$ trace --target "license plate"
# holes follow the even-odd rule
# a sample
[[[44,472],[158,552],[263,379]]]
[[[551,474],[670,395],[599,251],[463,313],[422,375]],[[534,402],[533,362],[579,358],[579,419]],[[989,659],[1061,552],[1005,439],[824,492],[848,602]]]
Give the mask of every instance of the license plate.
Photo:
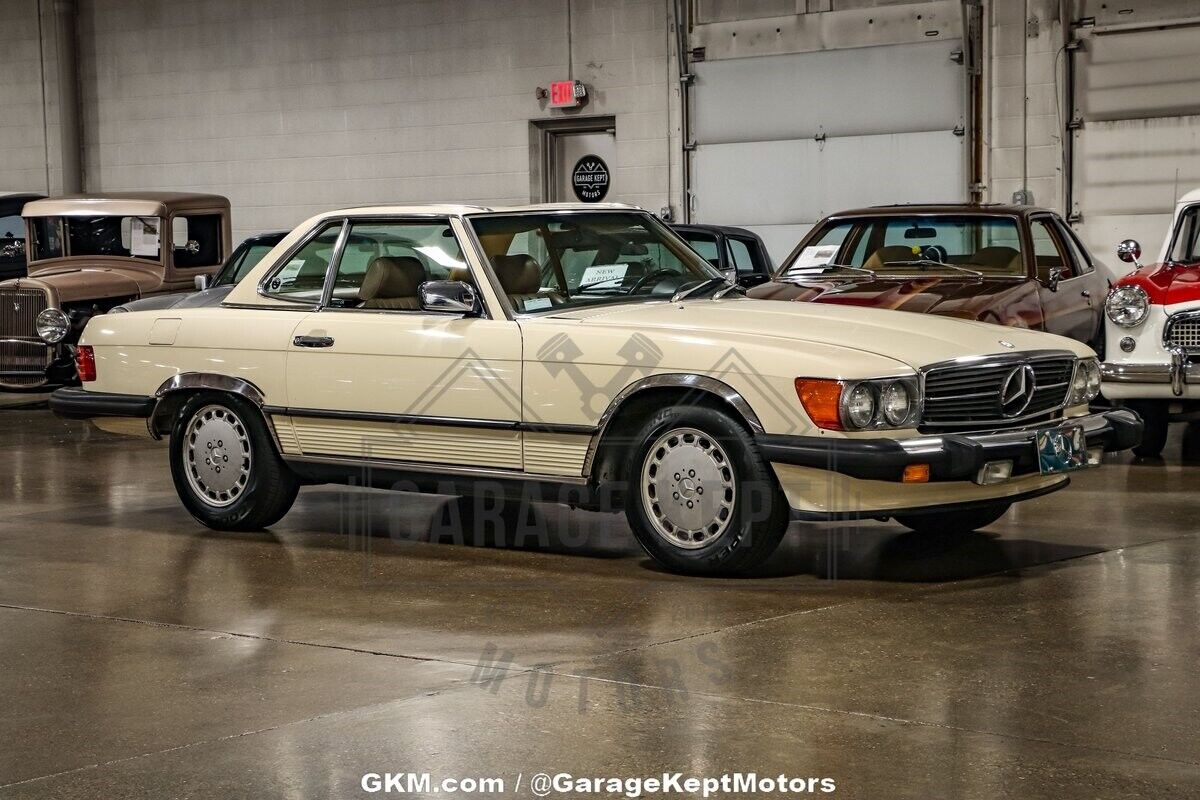
[[[1081,469],[1087,466],[1087,451],[1083,428],[1079,425],[1038,432],[1036,439],[1040,474],[1056,474]]]

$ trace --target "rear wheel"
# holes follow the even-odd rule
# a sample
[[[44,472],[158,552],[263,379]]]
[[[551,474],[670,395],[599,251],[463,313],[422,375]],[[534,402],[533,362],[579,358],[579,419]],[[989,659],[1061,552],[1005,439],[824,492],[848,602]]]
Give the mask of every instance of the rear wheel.
[[[968,533],[986,527],[1001,518],[1011,506],[1010,502],[1002,501],[966,510],[895,516],[896,521],[922,535]]]
[[[772,554],[785,533],[789,519],[788,506],[771,470],[745,429],[724,412],[704,407],[673,407],[659,412],[643,426],[637,435],[628,474],[630,483],[626,496],[626,516],[639,543],[657,561],[672,571],[698,575],[735,574],[752,569]]]
[[[1133,448],[1134,455],[1143,458],[1152,458],[1160,455],[1166,443],[1169,429],[1169,423],[1168,404],[1163,401],[1127,401],[1126,406],[1137,413],[1142,418],[1144,426],[1142,441]]]
[[[175,420],[170,439],[170,460],[175,487],[185,507],[202,524],[218,530],[257,530],[275,523],[290,509],[298,492],[299,481],[275,451],[271,434],[259,410],[238,396],[207,392],[195,395],[184,404]]]

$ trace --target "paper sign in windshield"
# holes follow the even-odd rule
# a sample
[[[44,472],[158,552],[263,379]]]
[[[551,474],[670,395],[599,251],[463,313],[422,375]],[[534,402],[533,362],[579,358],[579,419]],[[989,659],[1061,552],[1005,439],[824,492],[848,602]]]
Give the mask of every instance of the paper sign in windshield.
[[[581,285],[604,283],[618,281],[624,278],[629,265],[625,264],[611,264],[607,265],[596,265],[586,268],[580,281]]]

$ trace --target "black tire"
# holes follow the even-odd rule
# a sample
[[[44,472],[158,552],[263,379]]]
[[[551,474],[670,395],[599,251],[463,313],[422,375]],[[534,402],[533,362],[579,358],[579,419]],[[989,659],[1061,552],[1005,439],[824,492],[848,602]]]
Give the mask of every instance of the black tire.
[[[1005,501],[995,503],[967,510],[896,516],[895,520],[920,535],[946,534],[961,534],[973,532],[989,525],[1001,518],[1009,509],[1012,503]]]
[[[1168,404],[1164,401],[1127,401],[1126,406],[1137,413],[1142,418],[1144,426],[1142,439],[1140,443],[1132,449],[1135,456],[1142,458],[1151,458],[1159,456],[1164,448],[1167,440],[1169,429],[1169,411]]]
[[[743,426],[721,411],[704,407],[671,407],[658,412],[636,433],[627,468],[626,516],[636,538],[649,555],[669,570],[689,575],[731,575],[748,571],[766,560],[778,546],[789,523],[789,507],[770,467]],[[693,502],[697,519],[714,503],[719,506],[709,524],[697,524],[695,534],[688,534],[685,545],[683,527],[674,528],[673,536],[662,526],[670,524],[661,506],[644,496],[644,490],[675,503],[666,512],[676,516],[689,516],[683,504]],[[666,487],[660,491],[658,481],[671,482],[674,476],[660,470],[664,464],[693,465],[701,472],[686,476],[687,467],[679,469],[678,493]],[[677,444],[670,445],[669,460],[664,461],[658,454],[668,452],[667,435],[681,430]],[[645,473],[654,475],[649,490],[643,486]],[[703,498],[706,480],[710,494]],[[678,497],[666,497],[666,490]]]
[[[301,482],[276,453],[272,436],[260,411],[249,402],[235,395],[205,391],[188,398],[174,420],[170,437],[170,461],[173,480],[182,503],[192,516],[209,528],[231,531],[258,530],[272,525],[284,516],[294,503]],[[230,444],[226,445],[224,431],[232,431]],[[213,437],[213,441],[202,441],[205,430]],[[223,461],[219,465],[208,462],[208,456]],[[226,491],[217,491],[230,481],[234,484]],[[202,436],[191,443],[187,441],[198,433]],[[200,464],[199,457],[205,457],[205,467]],[[213,483],[205,493],[206,481]]]

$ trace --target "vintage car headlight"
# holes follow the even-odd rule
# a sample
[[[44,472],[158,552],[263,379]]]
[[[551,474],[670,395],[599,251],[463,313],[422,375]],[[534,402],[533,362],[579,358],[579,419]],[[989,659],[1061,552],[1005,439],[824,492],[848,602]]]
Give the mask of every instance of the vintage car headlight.
[[[39,313],[35,321],[35,328],[40,338],[50,344],[56,344],[62,341],[67,335],[71,328],[70,320],[64,312],[56,308],[48,308]]]
[[[1068,407],[1082,405],[1089,403],[1097,397],[1100,391],[1101,377],[1099,362],[1097,358],[1084,358],[1077,361],[1073,374],[1066,404]]]
[[[1106,315],[1115,324],[1122,327],[1134,327],[1143,322],[1147,316],[1150,304],[1148,296],[1144,289],[1136,285],[1126,285],[1114,288],[1109,294],[1105,302]]]
[[[831,430],[863,430],[913,427],[917,426],[920,407],[918,382],[914,378],[844,381],[821,379],[798,378],[795,382],[797,394],[808,416],[818,427]]]

